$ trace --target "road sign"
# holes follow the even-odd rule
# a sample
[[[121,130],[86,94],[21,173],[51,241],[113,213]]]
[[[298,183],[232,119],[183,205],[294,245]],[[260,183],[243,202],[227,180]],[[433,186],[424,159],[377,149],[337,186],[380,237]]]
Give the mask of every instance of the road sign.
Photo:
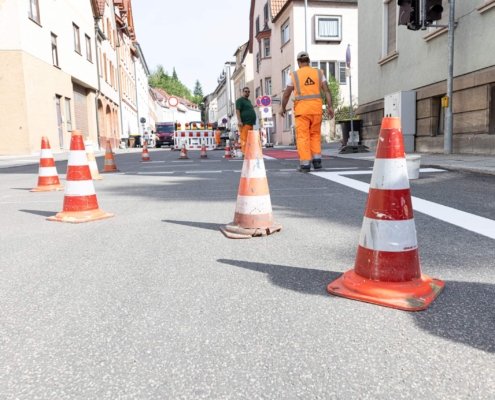
[[[351,68],[351,52],[350,45],[348,45],[346,53],[346,64],[347,68]]]
[[[270,120],[271,121],[266,120],[268,121],[264,121],[263,127],[268,128],[273,128],[274,126],[274,122]]]
[[[260,108],[261,114],[261,118],[271,118],[273,113],[272,111],[272,107],[262,107]]]
[[[271,102],[271,100],[270,96],[264,95],[266,96],[262,96],[260,101],[262,105],[263,106],[268,107],[266,106],[270,106]]]
[[[281,104],[281,99],[277,97],[275,97],[271,98],[272,105],[273,104]]]
[[[261,96],[257,98],[256,101],[257,106],[260,107],[262,106],[261,101]]]
[[[228,122],[229,121],[225,118],[223,118],[222,120],[222,124],[223,122],[224,124]]]
[[[168,98],[168,105],[171,107],[177,107],[179,105],[179,101],[177,97],[176,96],[172,96]]]

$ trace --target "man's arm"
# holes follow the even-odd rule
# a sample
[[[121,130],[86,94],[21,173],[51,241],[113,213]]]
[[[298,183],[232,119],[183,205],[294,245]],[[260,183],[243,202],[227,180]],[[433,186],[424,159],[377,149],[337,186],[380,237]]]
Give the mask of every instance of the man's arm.
[[[285,117],[286,110],[286,106],[290,98],[290,96],[294,88],[293,86],[287,86],[287,87],[284,92],[282,100],[282,106],[281,113],[282,117]]]
[[[334,118],[334,113],[332,100],[331,95],[327,82],[325,82],[327,81],[323,82],[323,88],[325,95],[328,109],[327,110],[329,118],[332,119]]]
[[[237,109],[236,112],[237,117],[238,121],[238,125],[241,125],[242,127],[243,123],[241,119],[241,114],[239,109]]]

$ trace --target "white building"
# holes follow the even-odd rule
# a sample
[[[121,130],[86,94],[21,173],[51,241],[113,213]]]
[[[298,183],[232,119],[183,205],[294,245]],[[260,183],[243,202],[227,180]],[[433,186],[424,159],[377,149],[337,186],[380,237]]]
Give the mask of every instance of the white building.
[[[232,118],[235,113],[234,84],[232,77],[236,64],[235,62],[226,62],[219,78],[218,79],[218,85],[213,96],[217,98],[217,125],[226,129],[231,130],[232,126]]]
[[[133,44],[137,51],[138,56],[135,61],[136,81],[137,110],[139,123],[139,132],[142,136],[146,130],[149,133],[152,129],[152,119],[150,116],[150,101],[148,79],[150,73],[144,57],[144,54],[138,42],[134,40]]]

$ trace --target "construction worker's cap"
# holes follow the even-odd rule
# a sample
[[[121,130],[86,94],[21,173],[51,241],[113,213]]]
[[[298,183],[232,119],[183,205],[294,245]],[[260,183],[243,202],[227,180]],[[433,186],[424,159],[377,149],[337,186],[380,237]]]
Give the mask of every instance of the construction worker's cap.
[[[302,60],[303,62],[306,58],[307,59],[309,60],[309,56],[307,52],[304,51],[300,52],[297,56],[297,60]]]

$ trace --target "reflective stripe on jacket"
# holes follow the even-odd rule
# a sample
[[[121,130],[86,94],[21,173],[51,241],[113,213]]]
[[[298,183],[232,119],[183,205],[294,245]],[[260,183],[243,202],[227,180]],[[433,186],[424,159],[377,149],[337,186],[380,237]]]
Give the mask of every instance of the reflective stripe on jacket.
[[[295,92],[295,100],[294,109],[295,115],[322,114],[322,101],[320,89],[323,78],[323,73],[321,70],[306,66],[299,69],[298,71],[291,73]]]

